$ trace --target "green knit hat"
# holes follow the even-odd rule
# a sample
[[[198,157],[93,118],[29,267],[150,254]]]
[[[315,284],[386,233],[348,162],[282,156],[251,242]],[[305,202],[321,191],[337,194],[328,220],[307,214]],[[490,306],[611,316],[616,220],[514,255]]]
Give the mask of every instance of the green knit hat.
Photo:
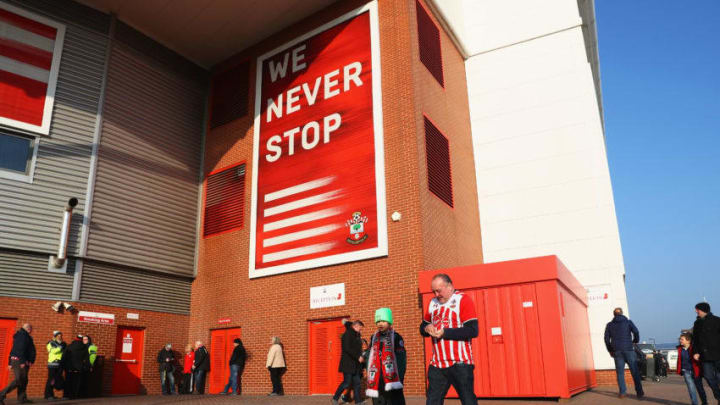
[[[375,323],[382,321],[385,321],[389,323],[389,324],[393,324],[393,317],[392,312],[390,308],[380,308],[376,310],[375,315]]]

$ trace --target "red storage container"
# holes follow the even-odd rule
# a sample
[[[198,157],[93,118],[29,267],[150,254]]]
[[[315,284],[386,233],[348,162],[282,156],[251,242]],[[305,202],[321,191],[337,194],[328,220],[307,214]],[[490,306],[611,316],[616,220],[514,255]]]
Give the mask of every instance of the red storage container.
[[[446,273],[452,278],[455,288],[469,295],[475,302],[480,334],[472,342],[475,365],[475,392],[478,397],[544,397],[567,398],[597,385],[592,354],[587,309],[586,291],[556,256],[543,257],[420,272],[419,282],[424,312],[433,296],[430,282],[435,274]],[[432,357],[431,340],[427,337],[425,344],[426,364]],[[449,397],[457,397],[452,388]]]

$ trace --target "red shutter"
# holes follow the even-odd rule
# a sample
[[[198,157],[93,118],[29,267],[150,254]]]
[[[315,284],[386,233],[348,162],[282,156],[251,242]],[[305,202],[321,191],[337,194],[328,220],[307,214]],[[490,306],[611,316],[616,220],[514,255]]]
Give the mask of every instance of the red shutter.
[[[426,139],[426,152],[428,183],[429,190],[450,206],[453,207],[453,201],[452,182],[450,162],[449,141],[433,124],[430,120],[424,117],[424,123]]]
[[[210,367],[209,380],[210,380],[209,393],[213,394],[221,392],[227,381],[227,359],[229,358],[226,354],[226,334],[225,330],[214,330],[211,334],[210,357],[211,363]]]
[[[249,70],[249,63],[246,62],[224,72],[220,73],[213,77],[212,82],[210,124],[211,129],[228,123],[236,119],[247,115],[248,111],[248,92]]]
[[[244,215],[245,163],[212,173],[207,177],[204,218],[204,236],[207,236],[236,229],[243,226]]]
[[[418,0],[416,1],[418,36],[420,60],[434,77],[440,85],[444,87],[444,83],[442,57],[440,37],[439,30],[428,13]]]
[[[12,345],[12,339],[15,328],[17,324],[17,320],[5,319],[0,319],[0,386],[4,387],[7,385],[8,379],[10,373],[5,362],[9,357]]]

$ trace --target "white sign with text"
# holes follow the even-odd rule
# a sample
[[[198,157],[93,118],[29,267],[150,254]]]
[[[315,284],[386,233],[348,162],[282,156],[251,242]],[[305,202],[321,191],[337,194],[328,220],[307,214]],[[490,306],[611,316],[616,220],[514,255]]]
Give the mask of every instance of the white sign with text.
[[[310,308],[312,309],[330,307],[345,305],[345,287],[344,283],[315,287],[310,287]]]

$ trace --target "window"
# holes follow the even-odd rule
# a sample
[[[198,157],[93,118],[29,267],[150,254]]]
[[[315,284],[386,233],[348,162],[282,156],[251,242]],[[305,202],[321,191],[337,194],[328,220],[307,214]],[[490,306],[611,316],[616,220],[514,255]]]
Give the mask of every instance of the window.
[[[242,227],[244,218],[244,203],[245,175],[246,165],[243,163],[211,173],[207,179],[206,189],[203,233],[204,237],[229,231]]]
[[[215,128],[228,123],[236,119],[247,115],[248,111],[248,95],[249,63],[246,62],[231,69],[221,73],[215,76],[212,81],[211,111],[210,116],[210,127]]]
[[[16,7],[0,2],[0,126],[47,135],[49,130],[64,35],[66,26]]]
[[[429,119],[425,117],[424,122],[426,141],[426,153],[428,184],[429,190],[451,207],[453,207],[453,197],[451,171],[450,161],[449,142],[448,140]]]
[[[27,181],[31,181],[32,177],[32,171],[36,155],[37,143],[37,139],[30,137],[11,135],[6,133],[0,132],[0,178],[7,178],[15,180]]]
[[[439,30],[428,13],[420,3],[416,2],[419,51],[421,61],[440,85],[444,87],[443,69],[440,36]]]

